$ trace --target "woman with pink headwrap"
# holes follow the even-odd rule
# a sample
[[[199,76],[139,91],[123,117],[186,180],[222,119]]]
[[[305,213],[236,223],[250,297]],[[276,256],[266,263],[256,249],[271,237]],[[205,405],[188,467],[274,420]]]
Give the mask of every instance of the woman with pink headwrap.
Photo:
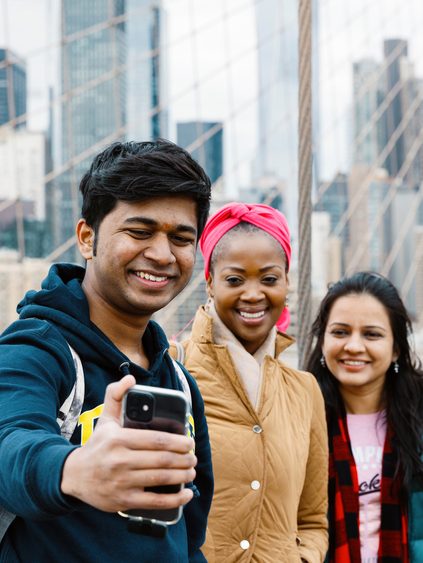
[[[290,323],[286,302],[291,251],[289,227],[283,214],[268,205],[229,203],[209,218],[200,241],[209,300],[196,313],[190,337],[182,343],[171,345],[171,351],[196,378],[204,399],[212,447],[215,489],[204,552],[209,562],[301,562],[317,563],[324,560],[327,547],[327,440],[323,399],[313,375],[289,367],[283,360],[283,352],[294,340],[284,333]]]

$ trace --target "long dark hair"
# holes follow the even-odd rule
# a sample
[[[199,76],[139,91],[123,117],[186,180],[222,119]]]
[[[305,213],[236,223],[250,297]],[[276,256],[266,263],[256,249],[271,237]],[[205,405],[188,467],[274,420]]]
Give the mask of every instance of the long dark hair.
[[[387,279],[380,274],[369,272],[360,272],[342,279],[331,285],[321,303],[316,317],[312,325],[312,332],[316,341],[307,363],[306,369],[314,374],[318,381],[324,397],[329,422],[333,416],[338,416],[344,414],[344,407],[336,379],[326,366],[321,363],[323,342],[326,328],[331,309],[337,299],[350,294],[369,294],[378,300],[385,308],[388,314],[393,335],[395,352],[399,354],[397,362],[400,369],[396,374],[392,364],[386,374],[384,389],[388,425],[392,428],[395,436],[392,446],[397,455],[396,475],[401,470],[405,489],[409,490],[413,476],[418,477],[423,483],[423,463],[421,458],[423,451],[423,373],[420,361],[411,349],[409,339],[412,335],[411,320],[395,286]]]

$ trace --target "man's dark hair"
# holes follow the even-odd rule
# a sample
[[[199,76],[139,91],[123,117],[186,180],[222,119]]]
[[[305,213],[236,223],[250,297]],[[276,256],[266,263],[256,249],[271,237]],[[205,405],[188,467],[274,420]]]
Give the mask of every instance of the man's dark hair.
[[[204,170],[190,155],[186,150],[167,140],[161,139],[149,142],[114,142],[95,157],[89,169],[81,180],[79,188],[83,197],[82,216],[95,233],[105,216],[112,211],[118,201],[131,202],[172,195],[183,195],[190,196],[196,202],[198,239],[202,232],[209,213],[211,194],[211,182]]]

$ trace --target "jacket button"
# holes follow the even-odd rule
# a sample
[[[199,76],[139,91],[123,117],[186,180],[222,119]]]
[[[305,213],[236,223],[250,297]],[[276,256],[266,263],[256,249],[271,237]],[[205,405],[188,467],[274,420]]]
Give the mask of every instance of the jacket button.
[[[257,480],[253,480],[250,485],[252,490],[257,490],[259,489],[261,485],[259,481]]]
[[[263,431],[261,427],[262,426],[256,425],[254,425],[253,428],[253,432],[256,433],[261,433]]]
[[[243,550],[247,550],[250,546],[250,542],[249,541],[244,539],[240,542],[240,546]]]

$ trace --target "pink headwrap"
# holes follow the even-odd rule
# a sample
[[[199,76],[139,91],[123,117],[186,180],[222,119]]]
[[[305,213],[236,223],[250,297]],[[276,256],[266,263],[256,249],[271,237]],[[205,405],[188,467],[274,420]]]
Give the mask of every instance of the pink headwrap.
[[[210,274],[210,260],[213,250],[224,234],[237,225],[242,222],[250,223],[268,233],[280,243],[286,256],[288,270],[290,264],[291,256],[290,233],[288,224],[284,215],[276,209],[264,204],[248,204],[232,202],[227,204],[209,218],[207,222],[199,242],[200,248],[204,258],[204,272],[207,281]],[[276,325],[280,331],[284,331],[288,328],[290,320],[289,309],[285,307]]]

